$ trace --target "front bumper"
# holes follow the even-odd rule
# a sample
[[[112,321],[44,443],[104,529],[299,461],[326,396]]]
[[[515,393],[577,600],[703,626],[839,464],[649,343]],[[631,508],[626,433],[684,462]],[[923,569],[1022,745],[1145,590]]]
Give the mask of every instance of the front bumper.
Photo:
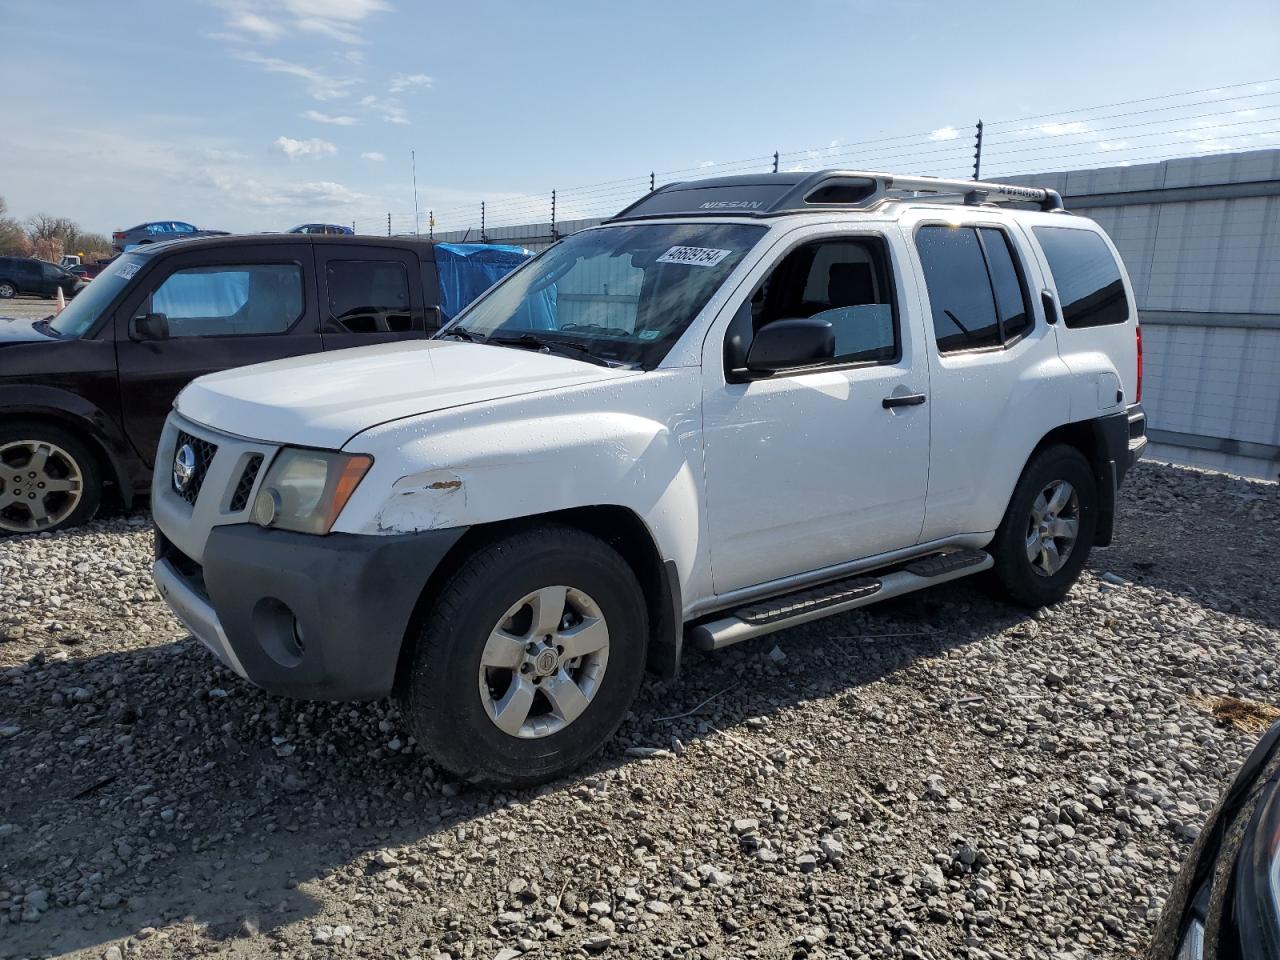
[[[466,529],[460,528],[392,536],[337,534],[318,536],[266,529],[248,523],[213,527],[204,546],[202,564],[182,553],[159,529],[153,577],[162,596],[190,632],[238,674],[266,691],[298,698],[336,700],[381,698],[392,691],[404,635],[427,580]]]

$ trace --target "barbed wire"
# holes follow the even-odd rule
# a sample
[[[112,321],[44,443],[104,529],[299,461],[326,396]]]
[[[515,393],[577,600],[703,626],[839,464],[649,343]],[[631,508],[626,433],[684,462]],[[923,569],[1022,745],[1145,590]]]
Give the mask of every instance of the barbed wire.
[[[1071,163],[1074,168],[1139,163],[1238,150],[1254,146],[1280,146],[1280,90],[1278,77],[991,121],[982,125],[981,156],[983,177],[1045,173]],[[470,232],[469,240],[490,239],[490,233],[514,226],[543,223],[550,235],[566,222],[610,216],[656,186],[677,179],[843,166],[872,169],[891,167],[898,172],[953,177],[972,177],[978,144],[976,123],[955,121],[924,131],[870,137],[723,161],[706,161],[690,166],[608,179],[577,186],[534,193],[496,194],[434,208],[428,199],[420,205],[421,214],[359,213],[351,221],[356,232],[434,235]]]

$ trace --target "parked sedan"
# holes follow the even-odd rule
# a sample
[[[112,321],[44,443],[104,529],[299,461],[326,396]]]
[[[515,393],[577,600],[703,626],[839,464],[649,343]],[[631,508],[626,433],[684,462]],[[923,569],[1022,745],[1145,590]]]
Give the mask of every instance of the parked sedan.
[[[228,236],[228,231],[212,230],[202,230],[189,223],[180,221],[152,221],[112,233],[113,251],[119,253],[138,245],[162,242],[170,240],[212,236]]]
[[[348,235],[354,235],[354,230],[348,226],[333,224],[313,223],[296,226],[288,231],[288,233],[297,234]]]
[[[178,392],[197,376],[226,368],[323,351],[427,337],[471,299],[527,258],[527,252],[498,247],[460,247],[389,238],[272,235],[198,239],[183,243],[142,246],[118,257],[57,316],[34,322],[0,318],[0,534],[54,530],[91,519],[108,486],[126,506],[148,490],[159,435]]]
[[[1263,736],[1208,819],[1168,896],[1148,954],[1150,960],[1280,960],[1280,724],[1276,724]]]
[[[19,295],[39,296],[52,299],[60,288],[67,299],[73,296],[86,285],[83,280],[59,266],[49,262],[27,257],[0,257],[0,299],[10,299]]]

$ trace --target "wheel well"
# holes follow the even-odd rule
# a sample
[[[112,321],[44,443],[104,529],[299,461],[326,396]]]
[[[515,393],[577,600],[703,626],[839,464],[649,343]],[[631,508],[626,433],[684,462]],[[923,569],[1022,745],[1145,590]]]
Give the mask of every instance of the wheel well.
[[[669,676],[678,673],[681,619],[679,611],[678,581],[674,583],[645,524],[632,510],[621,506],[601,505],[575,508],[473,526],[454,545],[432,572],[422,591],[409,622],[397,666],[396,687],[401,690],[411,660],[412,642],[435,597],[453,571],[472,554],[499,539],[515,532],[550,524],[574,527],[599,538],[613,547],[632,569],[640,585],[649,617],[650,641],[647,662],[650,670]]]
[[[1115,510],[1115,489],[1114,466],[1108,459],[1106,441],[1101,426],[1095,421],[1082,421],[1062,425],[1052,430],[1041,439],[1033,452],[1032,456],[1049,446],[1056,444],[1064,444],[1076,448],[1088,460],[1096,481],[1099,505],[1099,515],[1094,538],[1094,545],[1107,546],[1111,543]]]
[[[116,506],[127,507],[126,499],[131,500],[128,491],[128,487],[99,437],[91,430],[74,420],[44,413],[29,413],[23,412],[14,417],[14,422],[39,423],[55,427],[71,434],[86,445],[94,457],[100,475],[108,485],[104,490],[104,500],[110,499]]]

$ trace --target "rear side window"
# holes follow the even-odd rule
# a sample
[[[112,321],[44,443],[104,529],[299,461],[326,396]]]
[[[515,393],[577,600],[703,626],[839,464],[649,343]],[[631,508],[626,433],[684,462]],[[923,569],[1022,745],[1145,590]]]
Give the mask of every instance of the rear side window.
[[[1006,345],[1029,331],[1033,323],[1026,286],[1016,253],[1004,231],[993,227],[924,226],[916,233],[916,243],[922,263],[932,311],[936,343],[941,353]]]
[[[1102,237],[1090,230],[1056,227],[1034,227],[1033,231],[1045,254],[1061,306],[1065,324],[1069,329],[1126,323],[1129,318],[1129,309],[1119,265]]]
[[[975,229],[944,226],[922,226],[916,234],[916,243],[922,264],[931,306],[936,343],[940,353],[997,346],[1002,343],[998,318],[981,246]]]
[[[170,275],[152,294],[150,311],[166,315],[171,337],[240,336],[282,334],[301,317],[303,310],[302,269],[297,263],[287,264],[252,264],[197,267],[179,270]]]
[[[396,332],[410,331],[412,327],[408,272],[402,263],[395,261],[355,261],[333,260],[327,266],[328,305],[331,319],[351,333]]]

